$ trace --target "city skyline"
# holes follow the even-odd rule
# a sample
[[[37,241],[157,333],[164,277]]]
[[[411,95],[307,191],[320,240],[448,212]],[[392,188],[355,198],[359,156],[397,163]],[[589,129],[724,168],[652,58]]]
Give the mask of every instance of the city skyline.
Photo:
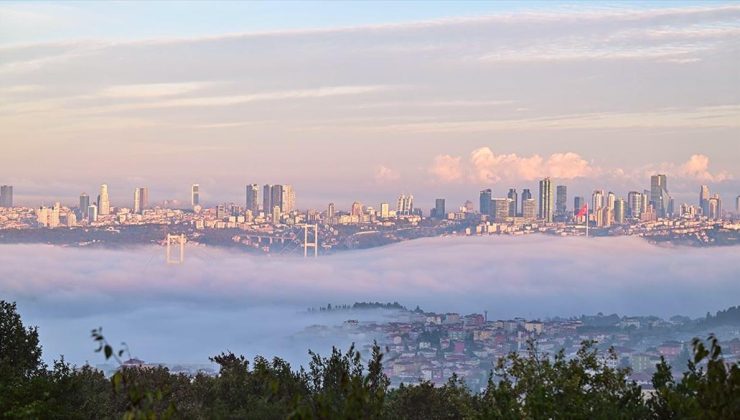
[[[405,2],[392,6],[400,11],[392,21],[375,14],[343,11],[335,21],[266,20],[265,27],[254,24],[275,11],[225,4],[223,12],[202,11],[201,17],[232,10],[234,20],[244,19],[241,29],[213,27],[185,35],[172,28],[168,34],[146,32],[144,25],[129,25],[137,8],[152,8],[146,18],[155,20],[162,7],[137,5],[113,18],[107,15],[121,6],[72,3],[57,8],[45,3],[0,5],[0,15],[9,23],[0,45],[5,59],[0,69],[0,132],[5,150],[15,157],[0,167],[1,181],[17,187],[16,201],[34,205],[55,200],[54,194],[73,197],[94,187],[79,172],[80,164],[119,191],[152,184],[151,196],[188,200],[181,187],[198,181],[213,201],[227,200],[252,179],[278,179],[318,201],[306,205],[350,201],[359,188],[374,202],[389,191],[414,191],[417,200],[430,201],[440,194],[459,202],[458,190],[523,185],[534,188],[538,180],[548,176],[584,196],[598,178],[616,192],[635,190],[651,174],[664,173],[671,177],[673,195],[693,195],[693,184],[710,184],[724,196],[740,190],[736,141],[740,124],[740,84],[737,80],[740,5],[723,3],[582,4],[578,9],[555,3],[436,5],[425,13]],[[69,21],[114,19],[107,31],[69,34]],[[25,26],[43,17],[50,24]],[[209,57],[205,62],[191,63],[192,56]],[[127,26],[133,33],[111,33]],[[527,30],[536,23],[539,33]]]

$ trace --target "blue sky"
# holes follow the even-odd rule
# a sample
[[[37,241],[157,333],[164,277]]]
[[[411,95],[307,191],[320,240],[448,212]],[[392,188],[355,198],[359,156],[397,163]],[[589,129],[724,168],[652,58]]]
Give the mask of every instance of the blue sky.
[[[203,2],[148,2],[140,1],[120,2],[84,1],[80,2],[6,2],[0,5],[0,44],[6,44],[85,39],[130,40],[157,37],[185,37],[206,36],[233,33],[340,27],[399,23],[424,20],[525,12],[552,11],[565,12],[588,9],[633,9],[690,7],[695,6],[704,7],[729,3],[718,1],[688,2],[682,1],[608,2],[506,1],[489,2],[483,1],[360,1],[350,2],[328,1],[252,2],[225,1]]]

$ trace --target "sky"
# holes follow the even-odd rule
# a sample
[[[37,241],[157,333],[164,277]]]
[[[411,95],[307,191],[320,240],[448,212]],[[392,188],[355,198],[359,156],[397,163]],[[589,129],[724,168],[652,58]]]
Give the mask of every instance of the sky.
[[[737,304],[740,247],[697,248],[653,245],[638,237],[568,238],[539,235],[520,237],[502,236],[425,238],[373,249],[346,252],[314,259],[253,256],[234,251],[198,246],[187,247],[184,265],[165,265],[163,247],[144,247],[114,250],[69,248],[44,245],[0,245],[0,297],[16,302],[25,324],[38,326],[46,360],[64,355],[67,360],[78,364],[88,360],[96,364],[90,330],[101,326],[112,343],[127,342],[135,355],[147,361],[204,363],[209,356],[228,350],[247,355],[279,356],[305,363],[308,349],[323,351],[346,342],[333,337],[312,341],[305,337],[291,341],[290,336],[313,324],[336,325],[356,314],[325,318],[306,315],[306,308],[366,301],[398,302],[412,309],[419,305],[426,311],[472,313],[487,311],[490,319],[567,317],[585,314],[656,315],[666,318],[678,314],[697,318]]]
[[[446,197],[451,209],[488,187],[501,197],[511,187],[536,189],[537,180],[547,175],[570,187],[571,196],[602,188],[618,193],[649,188],[650,174],[668,173],[668,188],[678,202],[697,202],[699,185],[707,184],[730,204],[740,191],[740,5],[733,2],[562,3],[550,2],[292,2],[288,3],[108,2],[3,2],[0,13],[0,184],[14,184],[17,204],[37,205],[58,200],[72,205],[81,191],[94,195],[101,183],[108,183],[114,205],[131,206],[135,186],[149,186],[151,201],[187,200],[191,183],[199,183],[205,203],[242,202],[246,183],[294,184],[299,208],[323,208],[330,201],[345,209],[356,199],[374,206],[403,192],[415,194],[418,206],[431,208],[434,198]]]

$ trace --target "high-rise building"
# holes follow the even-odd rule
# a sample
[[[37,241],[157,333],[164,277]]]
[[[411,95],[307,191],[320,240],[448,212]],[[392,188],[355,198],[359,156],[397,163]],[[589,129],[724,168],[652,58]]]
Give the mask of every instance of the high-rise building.
[[[48,226],[51,228],[55,228],[59,226],[60,224],[60,218],[61,206],[59,202],[56,202],[52,208],[50,214],[49,212],[49,217]]]
[[[709,199],[709,210],[708,219],[722,219],[722,211],[720,195],[716,194]]]
[[[265,215],[271,214],[273,206],[272,205],[272,185],[266,183],[263,187],[263,210],[265,213]]]
[[[410,195],[401,194],[397,201],[397,215],[411,215],[413,212],[413,195],[409,194]]]
[[[511,200],[510,202],[509,217],[514,217],[518,216],[519,212],[518,203],[518,196],[517,192],[515,188],[510,188],[507,195],[507,198]]]
[[[280,206],[282,212],[287,214],[295,210],[295,191],[291,185],[285,184],[287,185],[282,185],[282,198]]]
[[[276,184],[271,186],[270,192],[271,208],[278,207],[282,214],[283,208],[282,209],[283,204],[283,185]]]
[[[605,207],[604,198],[604,190],[594,190],[592,194],[592,201],[590,210],[594,213]]]
[[[142,214],[144,209],[148,208],[148,188],[144,187],[139,187],[135,189],[134,200],[134,205],[133,212],[136,214]]]
[[[79,198],[79,213],[80,219],[87,219],[88,213],[88,208],[90,205],[90,199],[89,197],[86,193],[82,192]]]
[[[91,223],[97,221],[98,215],[98,210],[97,205],[93,203],[88,207],[87,212],[87,220]]]
[[[332,219],[334,218],[335,214],[335,204],[333,203],[329,203],[327,210],[327,218],[331,220]]]
[[[13,186],[9,185],[2,185],[0,188],[0,207],[9,208],[13,208]]]
[[[549,223],[553,221],[554,193],[553,186],[549,177],[547,177],[539,182],[539,218]]]
[[[559,216],[565,216],[567,213],[567,186],[563,185],[558,185],[556,188],[556,214]]]
[[[362,203],[356,201],[352,203],[352,204],[350,212],[350,216],[355,217],[362,218],[363,212],[363,208]]]
[[[434,217],[441,219],[447,218],[446,217],[445,199],[439,198],[435,200],[434,215]]]
[[[523,194],[522,199],[522,217],[527,220],[533,220],[537,218],[537,206],[536,202],[533,198],[529,198],[525,199]]]
[[[611,191],[607,193],[606,200],[606,207],[607,207],[612,210],[614,209],[616,199],[616,195]]]
[[[380,217],[384,219],[386,219],[390,217],[390,210],[389,203],[385,202],[384,202],[380,204]]]
[[[658,217],[666,217],[668,212],[668,206],[670,198],[668,194],[667,181],[667,176],[663,174],[651,175],[651,179],[650,201]]]
[[[533,197],[530,190],[528,189],[523,189],[522,191],[520,200],[521,204],[520,208],[521,210],[519,215],[524,216],[524,208],[523,210],[525,200],[532,199]]]
[[[736,215],[740,215],[740,196],[739,194],[736,198],[735,209]]]
[[[98,196],[97,204],[98,208],[98,215],[106,215],[110,214],[110,203],[107,184],[102,184],[100,188],[100,192]]]
[[[191,207],[200,206],[199,189],[199,184],[192,184],[191,189]]]
[[[272,224],[276,224],[280,223],[281,217],[281,211],[280,206],[276,205],[274,205],[272,211]]]
[[[625,220],[626,208],[626,203],[624,199],[620,198],[614,201],[613,215],[615,223],[624,224]]]
[[[710,197],[710,191],[708,185],[702,185],[700,189],[699,205],[701,209],[704,216],[706,216],[709,214],[709,210],[708,206]]]
[[[246,186],[246,210],[250,210],[254,216],[259,213],[260,206],[259,201],[259,194],[260,188],[258,184],[252,184]]]
[[[491,200],[492,211],[492,215],[493,219],[497,222],[503,222],[509,217],[510,203],[511,200],[508,198],[496,198]]]
[[[637,191],[630,191],[628,194],[628,213],[629,217],[634,218],[640,218],[642,213],[645,209],[645,204],[643,201],[643,194]]]
[[[585,206],[586,202],[584,197],[582,196],[578,196],[574,197],[574,214],[576,214]]]
[[[492,215],[491,207],[491,203],[492,193],[491,189],[485,189],[481,191],[480,190],[479,209],[481,215]]]

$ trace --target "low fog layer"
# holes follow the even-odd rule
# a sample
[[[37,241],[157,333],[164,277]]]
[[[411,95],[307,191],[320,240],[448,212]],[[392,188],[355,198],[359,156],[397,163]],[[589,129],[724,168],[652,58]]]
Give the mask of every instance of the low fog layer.
[[[331,340],[290,339],[290,335],[312,324],[338,324],[346,318],[358,318],[357,314],[306,315],[305,308],[362,301],[397,301],[411,308],[419,305],[426,310],[467,313],[489,311],[489,318],[569,316],[595,312],[666,316],[681,314],[695,317],[740,303],[740,247],[712,248],[657,247],[637,238],[560,238],[537,235],[526,237],[457,237],[422,239],[376,249],[355,251],[307,260],[296,257],[257,257],[215,248],[188,246],[184,265],[165,265],[163,248],[151,247],[122,250],[75,249],[40,245],[0,245],[0,297],[17,301],[25,322],[39,326],[46,359],[62,354],[74,362],[100,362],[89,339],[89,330],[100,325],[113,342],[128,341],[133,353],[146,361],[204,362],[208,356],[227,349],[247,355],[280,355],[302,363],[308,346],[324,350]],[[361,317],[381,319],[377,311]]]

